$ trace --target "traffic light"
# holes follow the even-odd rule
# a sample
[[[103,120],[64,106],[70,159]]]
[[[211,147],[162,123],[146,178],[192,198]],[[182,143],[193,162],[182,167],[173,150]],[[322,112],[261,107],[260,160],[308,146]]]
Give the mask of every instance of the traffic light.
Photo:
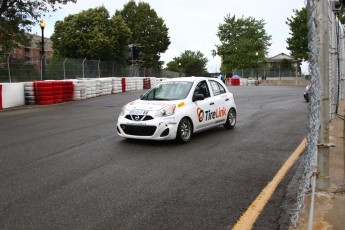
[[[133,60],[139,61],[140,60],[141,60],[142,55],[142,51],[141,50],[142,46],[134,46],[133,49]]]
[[[129,46],[128,44],[128,60],[133,64],[138,64],[144,61],[141,60],[143,52],[142,51],[143,46],[138,45],[134,44],[130,44]]]
[[[139,54],[139,48],[136,46],[134,46],[133,49],[133,60],[138,60]]]

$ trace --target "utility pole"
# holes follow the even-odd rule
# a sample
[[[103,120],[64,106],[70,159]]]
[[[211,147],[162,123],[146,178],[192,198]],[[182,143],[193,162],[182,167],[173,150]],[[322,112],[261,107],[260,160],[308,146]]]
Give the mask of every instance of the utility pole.
[[[45,21],[42,20],[39,24],[41,28],[42,34],[42,39],[41,46],[42,44],[41,51],[41,79],[42,81],[45,80],[45,57],[44,40],[44,30],[46,26],[46,25]]]
[[[319,190],[325,190],[330,187],[329,166],[329,124],[330,120],[329,111],[329,48],[329,28],[328,5],[328,1],[317,1],[317,19],[319,26],[318,32],[319,48],[318,64],[320,73],[320,126],[318,134],[318,150],[317,157],[318,175],[316,183],[316,188]]]

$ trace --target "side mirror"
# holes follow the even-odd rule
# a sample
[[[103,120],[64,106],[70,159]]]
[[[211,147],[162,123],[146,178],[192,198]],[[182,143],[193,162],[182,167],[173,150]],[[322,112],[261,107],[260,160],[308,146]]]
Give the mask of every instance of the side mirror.
[[[193,102],[201,100],[204,100],[205,98],[206,97],[202,94],[194,94],[193,97]]]

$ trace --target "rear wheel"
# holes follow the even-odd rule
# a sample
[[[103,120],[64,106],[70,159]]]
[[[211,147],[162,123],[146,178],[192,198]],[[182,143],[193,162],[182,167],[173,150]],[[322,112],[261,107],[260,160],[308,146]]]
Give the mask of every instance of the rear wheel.
[[[235,127],[236,121],[236,112],[234,108],[231,108],[228,113],[227,119],[225,124],[224,125],[225,128],[228,129],[233,129]]]
[[[191,138],[192,134],[192,125],[189,119],[185,118],[183,118],[180,122],[178,126],[177,133],[177,134],[176,138],[179,143],[184,143],[188,142]]]

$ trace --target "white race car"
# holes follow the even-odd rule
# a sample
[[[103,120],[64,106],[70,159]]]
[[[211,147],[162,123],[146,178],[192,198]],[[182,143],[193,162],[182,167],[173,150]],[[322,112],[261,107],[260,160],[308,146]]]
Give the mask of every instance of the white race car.
[[[182,78],[175,78],[164,81],[148,91],[139,99],[131,102],[124,106],[118,118],[117,127],[117,133],[121,136],[126,138],[158,140],[166,140],[175,139],[179,142],[184,143],[189,141],[194,133],[213,127],[221,125],[228,129],[234,128],[236,123],[236,107],[233,94],[229,92],[227,88],[222,81],[215,78],[195,77],[184,77]]]

